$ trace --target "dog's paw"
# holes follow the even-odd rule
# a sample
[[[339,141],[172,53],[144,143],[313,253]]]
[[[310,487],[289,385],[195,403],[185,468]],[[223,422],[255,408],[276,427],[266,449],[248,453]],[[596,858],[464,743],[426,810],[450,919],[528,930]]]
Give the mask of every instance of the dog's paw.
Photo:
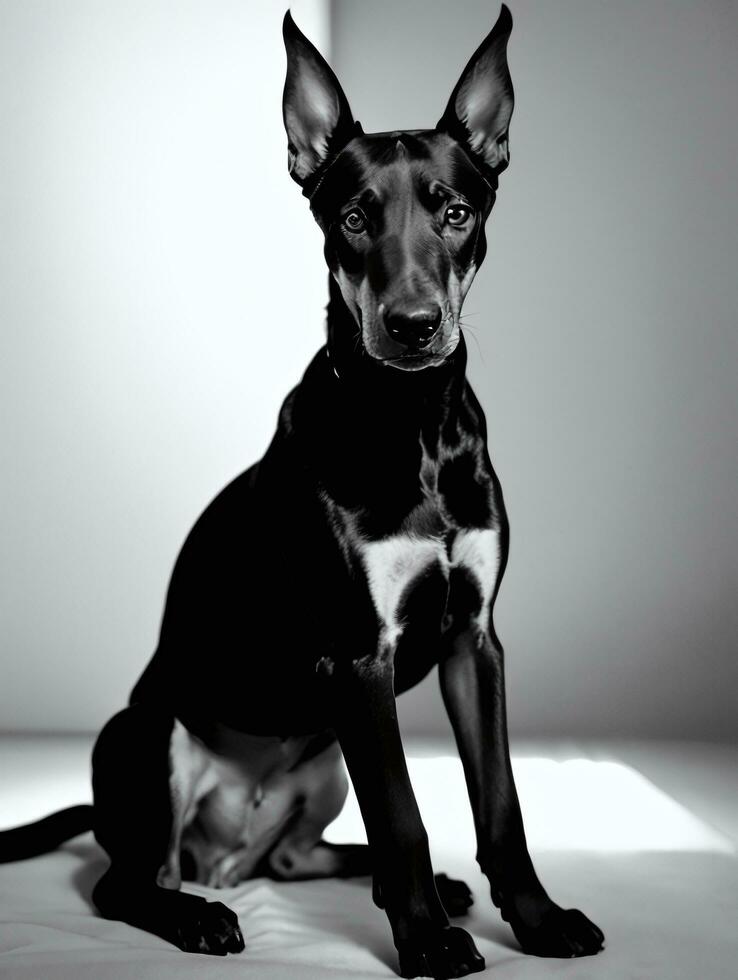
[[[190,905],[178,908],[176,921],[172,923],[171,942],[186,952],[190,952],[224,956],[228,953],[239,953],[244,949],[245,945],[236,914],[220,902],[203,902],[200,906]]]
[[[605,937],[601,930],[577,909],[563,909],[553,904],[535,927],[524,924],[520,918],[514,915],[510,917],[510,924],[524,952],[530,954],[545,957],[560,957],[567,958],[594,955],[604,948]]]
[[[484,970],[485,962],[468,933],[457,927],[446,927],[435,930],[420,937],[402,941],[398,946],[400,974],[404,978],[431,977],[440,980],[461,977]]]
[[[435,874],[435,883],[439,897],[449,918],[465,916],[474,902],[473,894],[465,882],[449,878],[445,873]]]

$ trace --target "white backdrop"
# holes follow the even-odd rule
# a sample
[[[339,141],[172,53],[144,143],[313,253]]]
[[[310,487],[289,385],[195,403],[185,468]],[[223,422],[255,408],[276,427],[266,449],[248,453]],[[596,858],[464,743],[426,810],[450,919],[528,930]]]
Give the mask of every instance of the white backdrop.
[[[326,279],[319,232],[297,187],[288,176],[280,106],[285,64],[281,34],[282,5],[264,0],[171,3],[167,0],[41,0],[0,4],[0,332],[0,450],[2,457],[0,521],[0,729],[91,729],[124,704],[129,690],[154,648],[167,580],[183,537],[210,497],[261,454],[273,432],[278,406],[322,340]],[[296,0],[293,13],[321,46],[328,45],[327,3]]]

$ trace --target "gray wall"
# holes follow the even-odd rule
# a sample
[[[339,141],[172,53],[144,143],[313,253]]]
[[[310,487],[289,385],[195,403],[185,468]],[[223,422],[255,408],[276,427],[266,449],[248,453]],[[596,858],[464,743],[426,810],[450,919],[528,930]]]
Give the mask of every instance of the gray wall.
[[[517,101],[511,129],[511,159],[488,230],[490,252],[464,307],[472,313],[472,377],[488,415],[492,456],[505,490],[512,529],[512,559],[498,600],[497,625],[507,653],[511,727],[517,732],[604,733],[734,737],[737,733],[738,537],[736,514],[736,323],[738,319],[738,12],[730,2],[607,2],[510,0],[515,23],[509,53]],[[434,125],[461,68],[498,15],[496,2],[423,0],[335,0],[334,60],[353,109],[367,131]],[[441,712],[433,679],[402,707],[408,728],[434,729]]]
[[[92,729],[119,707],[154,646],[167,577],[182,538],[208,498],[265,448],[279,403],[320,340],[325,286],[319,234],[286,170],[280,107],[283,64],[279,5],[262,0],[170,4],[164,0],[17,1],[0,4],[0,221],[0,729]],[[735,479],[736,161],[736,27],[734,6],[717,3],[649,3],[516,3],[510,56],[518,101],[512,129],[512,159],[490,227],[490,253],[471,293],[473,378],[488,411],[493,456],[505,487],[513,530],[511,563],[498,603],[498,627],[508,652],[511,725],[519,732],[734,735],[737,526],[731,509]],[[493,3],[335,2],[335,59],[355,111],[368,130],[434,124],[460,69],[497,14]],[[433,680],[404,700],[403,718],[416,731],[443,726]],[[294,17],[325,47],[329,35],[322,3],[297,0]]]

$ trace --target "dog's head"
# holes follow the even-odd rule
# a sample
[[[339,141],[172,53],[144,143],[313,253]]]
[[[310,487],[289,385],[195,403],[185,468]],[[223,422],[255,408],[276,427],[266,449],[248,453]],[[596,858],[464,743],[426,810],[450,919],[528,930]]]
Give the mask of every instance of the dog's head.
[[[459,344],[461,305],[487,249],[483,227],[494,202],[498,174],[508,165],[508,129],[513,107],[513,90],[505,54],[513,19],[504,4],[496,24],[469,61],[452,93],[436,129],[364,135],[331,68],[287,13],[283,24],[288,63],[283,104],[290,174],[300,185],[324,234],[326,261],[355,320],[365,350],[372,358],[405,371],[440,365]]]

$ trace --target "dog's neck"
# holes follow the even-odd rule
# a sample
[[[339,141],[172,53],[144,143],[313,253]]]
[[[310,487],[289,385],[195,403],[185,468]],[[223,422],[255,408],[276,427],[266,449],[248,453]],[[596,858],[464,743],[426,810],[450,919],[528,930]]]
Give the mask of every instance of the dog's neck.
[[[400,521],[418,501],[419,476],[424,454],[436,456],[442,443],[457,444],[461,428],[468,424],[465,385],[466,350],[462,341],[444,365],[409,373],[377,362],[363,351],[356,322],[336,286],[332,285],[328,313],[328,345],[315,357],[287,406],[282,432],[299,440],[306,467],[320,474],[320,480],[334,501],[347,507],[359,506],[385,516],[389,527],[395,518]],[[389,500],[394,517],[386,515]]]

